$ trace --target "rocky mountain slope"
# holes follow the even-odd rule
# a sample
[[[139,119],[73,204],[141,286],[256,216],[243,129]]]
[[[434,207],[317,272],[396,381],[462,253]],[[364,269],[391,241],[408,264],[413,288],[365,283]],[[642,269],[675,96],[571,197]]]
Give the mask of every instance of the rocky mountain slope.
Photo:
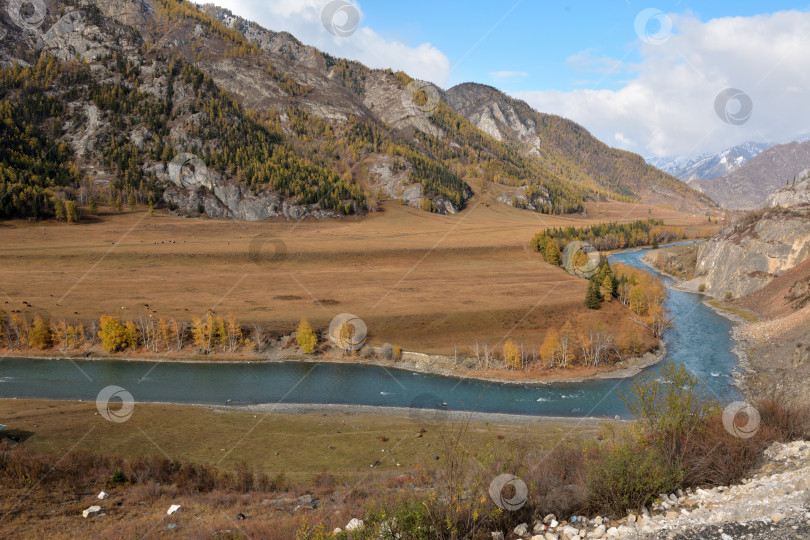
[[[289,34],[270,31],[214,6],[199,7],[177,0],[71,0],[48,2],[3,20],[6,37],[0,44],[0,95],[4,104],[2,132],[8,151],[0,153],[0,217],[46,217],[55,213],[54,196],[86,206],[91,198],[119,205],[131,201],[164,205],[185,213],[244,219],[323,217],[373,210],[381,198],[393,198],[434,213],[459,212],[478,185],[494,181],[526,194],[527,208],[546,213],[579,212],[584,200],[610,198],[656,202],[691,209],[712,205],[710,199],[642,162],[638,156],[608,148],[574,123],[517,107],[522,119],[533,119],[540,145],[530,132],[498,137],[492,129],[480,129],[451,107],[459,92],[444,93],[403,73],[370,69],[356,62],[339,59],[305,45]]]
[[[770,147],[771,145],[762,143],[748,142],[727,149],[715,154],[705,154],[695,157],[674,157],[648,158],[647,162],[663,171],[690,184],[693,180],[705,180],[728,175],[738,169],[745,163]]]
[[[592,136],[582,126],[559,116],[540,113],[521,100],[514,99],[493,87],[475,83],[464,83],[451,88],[443,94],[448,105],[485,133],[518,149],[525,155],[534,157],[543,162],[545,168],[560,171],[572,168],[580,174],[582,182],[593,181],[604,191],[629,198],[638,197],[647,202],[669,204],[685,210],[695,198],[695,192],[681,182],[648,166],[640,156],[609,147]],[[711,204],[709,198],[704,196],[698,202],[704,205]],[[515,190],[514,196],[523,200],[524,193]],[[503,199],[510,205],[512,199],[508,196]]]
[[[795,142],[771,147],[748,161],[734,172],[723,177],[710,180],[696,180],[692,184],[709,195],[723,207],[733,209],[751,209],[760,207],[771,193],[785,186],[810,167],[810,141],[800,143]]]

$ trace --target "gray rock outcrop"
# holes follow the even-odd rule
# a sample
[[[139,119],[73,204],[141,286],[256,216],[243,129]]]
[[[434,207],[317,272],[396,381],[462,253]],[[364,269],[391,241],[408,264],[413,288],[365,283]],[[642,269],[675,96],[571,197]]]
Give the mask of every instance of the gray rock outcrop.
[[[770,195],[765,203],[765,207],[770,208],[783,207],[787,208],[794,207],[806,206],[810,205],[810,175],[808,175],[808,171],[804,171],[801,176],[800,180]]]
[[[700,246],[693,280],[686,285],[694,288],[704,284],[706,294],[717,297],[725,296],[728,292],[735,298],[751,293],[765,286],[776,277],[786,272],[810,257],[810,179],[805,178],[774,193],[768,199],[763,209],[749,214]]]
[[[725,296],[729,292],[736,298],[753,292],[766,285],[773,279],[810,257],[810,218],[806,213],[773,211],[749,216],[741,223],[728,227],[702,245],[699,249],[693,283],[705,285],[705,293],[717,297]]]

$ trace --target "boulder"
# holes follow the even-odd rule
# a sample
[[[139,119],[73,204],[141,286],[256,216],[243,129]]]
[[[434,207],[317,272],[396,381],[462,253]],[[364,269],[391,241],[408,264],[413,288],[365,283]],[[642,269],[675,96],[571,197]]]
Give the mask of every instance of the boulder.
[[[347,531],[351,531],[355,530],[360,529],[364,526],[364,521],[357,518],[352,518],[347,524],[344,529]]]
[[[102,491],[98,494],[97,498],[100,500],[104,500],[108,498],[109,498],[109,493],[105,492],[106,491]]]
[[[173,505],[171,505],[167,512],[167,515],[171,515],[173,514],[182,508],[182,506],[177,504]]]
[[[93,505],[86,509],[82,512],[82,516],[85,518],[93,517],[97,515],[101,512],[101,507],[97,505]]]
[[[518,536],[524,536],[528,534],[528,524],[524,523],[520,523],[517,527],[514,528],[513,533]]]

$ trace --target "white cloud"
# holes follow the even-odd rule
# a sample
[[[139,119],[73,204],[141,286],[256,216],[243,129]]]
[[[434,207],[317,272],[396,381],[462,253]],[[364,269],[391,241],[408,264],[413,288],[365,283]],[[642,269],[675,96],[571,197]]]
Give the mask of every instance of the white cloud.
[[[359,27],[352,33],[344,37],[334,35],[325,28],[321,21],[321,13],[328,0],[216,0],[216,4],[274,31],[287,31],[305,44],[314,46],[334,56],[357,60],[372,68],[390,68],[404,71],[413,77],[429,81],[441,86],[446,84],[450,69],[449,59],[438,49],[429,43],[410,46],[398,41],[386,39],[372,29],[362,25],[362,11],[357,3],[352,3],[350,8],[337,11],[334,21],[338,26],[347,24],[347,19],[356,13],[359,17]]]
[[[489,73],[490,77],[497,79],[522,78],[529,76],[529,73],[525,71],[510,71],[495,71]]]
[[[619,90],[581,89],[570,91],[527,91],[514,94],[539,110],[566,116],[582,124],[601,139],[644,155],[663,156],[712,152],[750,140],[769,142],[783,142],[798,134],[807,133],[810,119],[810,13],[791,11],[748,17],[729,17],[702,22],[691,15],[671,15],[674,32],[663,45],[651,45],[640,42],[642,61],[632,66],[633,76]],[[715,112],[715,97],[726,88],[737,88],[749,95],[753,103],[752,116],[740,126],[724,123]],[[593,72],[602,72],[614,61],[602,58],[594,62],[590,51],[573,56],[569,63],[581,67],[590,65]],[[733,113],[736,103],[731,102],[728,110]]]

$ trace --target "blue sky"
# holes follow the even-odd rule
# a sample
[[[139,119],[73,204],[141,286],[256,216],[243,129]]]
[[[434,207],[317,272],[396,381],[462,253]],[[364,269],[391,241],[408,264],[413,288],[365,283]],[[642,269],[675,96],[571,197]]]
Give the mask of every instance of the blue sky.
[[[414,46],[427,41],[446,54],[452,65],[447,86],[469,81],[487,83],[509,92],[544,89],[567,90],[579,87],[615,88],[622,78],[620,73],[605,77],[601,74],[597,77],[574,67],[568,59],[587,49],[598,55],[634,62],[639,60],[638,37],[634,30],[634,19],[641,10],[652,6],[649,2],[610,1],[596,2],[544,2],[531,0],[498,2],[470,2],[461,6],[457,3],[420,0],[405,2],[365,0],[360,3],[365,18],[361,24],[373,28],[384,37]],[[790,9],[808,9],[809,4],[800,2],[724,1],[703,2],[659,1],[653,6],[665,12],[682,13],[690,12],[703,21],[721,17],[748,16]],[[494,77],[492,72],[516,72],[512,77]]]
[[[587,2],[544,2],[531,0],[496,2],[466,2],[355,0],[215,0],[219,4],[270,29],[288,31],[304,42],[334,55],[358,60],[371,67],[399,69],[444,88],[470,81],[493,85],[544,112],[559,114],[579,122],[606,143],[648,156],[695,155],[714,152],[748,141],[782,143],[810,132],[810,5],[807,1],[791,2],[716,1],[712,2],[662,1],[652,4],[629,1]],[[352,22],[352,15],[358,18],[347,33],[335,32],[335,28]],[[717,101],[724,95],[742,96],[743,100],[727,100],[718,108]],[[748,102],[753,110],[740,112],[741,121],[731,121]]]

